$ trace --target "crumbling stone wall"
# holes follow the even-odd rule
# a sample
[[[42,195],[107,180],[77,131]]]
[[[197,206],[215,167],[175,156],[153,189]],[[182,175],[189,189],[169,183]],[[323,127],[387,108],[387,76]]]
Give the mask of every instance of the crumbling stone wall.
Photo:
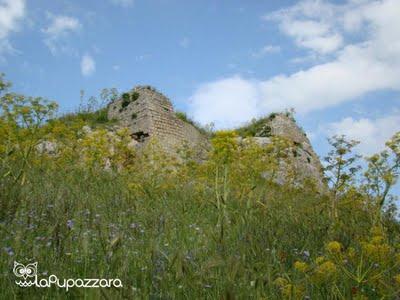
[[[185,144],[190,148],[200,151],[209,143],[206,137],[201,134],[194,126],[176,117],[173,107],[169,99],[149,86],[138,86],[128,93],[123,94],[123,96],[109,105],[108,112],[108,119],[118,119],[121,125],[129,128],[132,137],[139,142],[144,144],[153,138],[157,140],[165,151],[169,153],[174,153]]]
[[[304,132],[296,123],[292,116],[285,113],[277,113],[270,116],[260,131],[257,135],[259,140],[262,137],[268,138],[274,136],[284,137],[293,142],[293,146],[289,154],[294,165],[297,174],[304,178],[309,177],[314,179],[321,190],[325,187],[325,183],[323,181],[323,168],[318,156],[314,151],[309,140]]]
[[[118,119],[121,126],[129,128],[132,138],[137,142],[137,146],[142,146],[152,139],[156,139],[164,150],[168,153],[175,155],[177,154],[177,150],[182,148],[185,144],[201,156],[209,149],[210,143],[208,139],[196,128],[192,125],[178,118],[169,99],[149,86],[139,86],[127,93],[123,94],[121,98],[110,104],[108,110],[108,119]],[[304,178],[309,177],[314,178],[321,189],[324,188],[322,166],[318,157],[313,150],[310,142],[305,134],[292,117],[284,113],[273,114],[268,118],[263,126],[253,139],[261,145],[265,145],[271,142],[270,138],[274,136],[284,137],[293,142],[293,145],[289,154],[292,162],[291,167],[295,168],[297,174],[301,174]],[[284,178],[284,173],[288,171],[288,166],[282,164],[281,178]]]

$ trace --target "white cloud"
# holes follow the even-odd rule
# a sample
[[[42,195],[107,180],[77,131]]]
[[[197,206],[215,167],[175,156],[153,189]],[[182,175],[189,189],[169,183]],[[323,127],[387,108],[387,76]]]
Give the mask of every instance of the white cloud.
[[[66,34],[69,32],[73,32],[78,30],[81,26],[80,22],[75,18],[66,16],[52,16],[52,21],[50,25],[45,29],[42,31],[45,33],[56,38]]]
[[[73,49],[65,40],[70,34],[77,32],[82,28],[82,25],[77,18],[66,16],[56,16],[49,13],[50,24],[45,28],[41,30],[45,35],[44,42],[49,49],[53,55],[55,55],[60,52],[67,53],[72,53],[76,52]]]
[[[348,138],[360,141],[360,145],[356,147],[361,154],[368,156],[383,150],[386,141],[387,141],[398,131],[400,131],[400,113],[391,115],[375,119],[362,118],[357,120],[350,117],[345,118],[338,122],[334,122],[327,125],[322,128],[322,131],[330,136],[335,135],[340,135],[344,134]]]
[[[281,50],[280,46],[272,45],[267,45],[265,46],[259,50],[253,53],[252,54],[253,57],[260,58],[268,54],[280,52]]]
[[[267,20],[277,21],[281,30],[290,37],[294,38],[295,42],[298,46],[310,49],[323,54],[330,53],[340,48],[343,43],[343,38],[339,30],[336,25],[337,13],[342,11],[343,6],[337,6],[325,1],[315,0],[308,0],[306,1],[301,1],[297,4],[288,8],[277,11],[264,17]]]
[[[188,48],[190,44],[190,39],[186,37],[184,37],[179,43],[180,46],[184,48]]]
[[[213,83],[206,84],[199,87],[194,95],[189,99],[191,107],[190,112],[194,114],[195,118],[201,123],[206,124],[213,122],[217,128],[227,128],[243,122],[248,121],[257,114],[258,101],[259,97],[255,82],[245,80],[238,76],[217,81]]]
[[[284,32],[295,38],[297,45],[307,48],[311,49],[324,54],[329,53],[338,49],[342,45],[343,41],[341,35],[337,33],[331,32],[329,28],[320,23],[312,21],[295,21],[290,23],[286,23],[282,24]]]
[[[20,22],[25,15],[26,9],[25,0],[0,0],[0,56],[1,56],[7,53],[11,53],[15,51],[11,44],[9,40],[9,35],[13,32],[18,31]]]
[[[95,72],[96,68],[96,64],[94,60],[89,54],[85,54],[82,58],[81,63],[81,71],[82,75],[87,77],[88,76],[92,75]]]
[[[133,6],[134,2],[134,0],[110,0],[112,4],[118,5],[124,7],[128,7]]]
[[[251,106],[250,111],[265,114],[272,111],[292,107],[301,113],[331,107],[347,101],[355,100],[370,92],[381,90],[400,90],[400,17],[400,2],[396,0],[368,1],[354,0],[342,5],[332,5],[323,1],[304,1],[273,16],[275,20],[279,14],[283,14],[281,23],[286,21],[287,12],[296,11],[293,23],[300,19],[304,26],[300,30],[308,33],[298,33],[296,29],[283,31],[297,42],[299,36],[307,36],[307,41],[299,46],[317,45],[320,38],[341,36],[344,44],[340,49],[335,51],[322,62],[304,70],[300,70],[289,75],[281,74],[265,80],[249,80],[236,76],[204,84],[192,97],[193,101],[190,111],[194,118],[200,121],[214,117],[217,122],[221,124],[232,123],[218,102],[235,104],[230,99],[232,92],[228,90],[218,92],[218,99],[209,93],[204,93],[204,86],[214,87],[233,80],[238,80],[243,84],[250,86],[257,98],[245,106]],[[358,33],[358,41],[344,39],[350,24],[355,24],[351,34]],[[309,48],[319,54],[327,49],[335,49],[330,46],[325,49],[313,46]],[[325,15],[324,19],[318,21],[321,28],[315,25],[315,16]],[[201,108],[203,102],[209,106],[205,109]],[[322,44],[331,45],[326,40]]]

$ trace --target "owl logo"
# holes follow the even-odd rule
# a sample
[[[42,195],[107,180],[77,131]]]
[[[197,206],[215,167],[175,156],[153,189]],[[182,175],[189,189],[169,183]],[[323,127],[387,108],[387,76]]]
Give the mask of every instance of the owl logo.
[[[26,266],[22,264],[15,261],[14,262],[14,266],[13,271],[15,275],[16,276],[22,279],[20,280],[15,280],[16,284],[22,287],[27,287],[31,286],[35,284],[37,280],[37,262],[28,264]]]

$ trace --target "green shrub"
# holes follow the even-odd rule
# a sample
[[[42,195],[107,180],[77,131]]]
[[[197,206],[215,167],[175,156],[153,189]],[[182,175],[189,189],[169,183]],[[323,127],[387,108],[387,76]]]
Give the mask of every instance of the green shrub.
[[[109,121],[108,116],[108,112],[107,108],[105,108],[98,110],[95,114],[95,123],[102,124],[108,123]]]
[[[139,97],[139,93],[137,92],[133,92],[131,95],[131,100],[132,102],[136,101]]]
[[[194,126],[195,124],[195,122],[188,117],[186,113],[180,111],[176,111],[175,114],[176,117],[181,120]]]
[[[124,110],[131,102],[131,97],[129,93],[124,93],[122,94],[122,98],[121,109]]]
[[[180,111],[176,111],[175,114],[176,117],[184,122],[185,122],[191,125],[201,132],[201,133],[205,135],[209,135],[209,132],[203,127],[188,117],[186,113]]]
[[[235,130],[239,136],[244,137],[251,137],[258,136],[267,137],[271,136],[271,127],[266,125],[268,122],[273,120],[278,114],[279,113],[272,113],[267,116],[259,118],[255,118],[245,125],[240,127]]]
[[[92,127],[95,127],[99,125],[104,125],[108,124],[115,123],[115,120],[109,120],[108,117],[108,109],[106,108],[102,108],[102,109],[92,112],[84,112],[86,111],[81,112],[71,113],[65,114],[59,118],[57,119],[62,122],[63,122],[68,125],[71,125],[79,122],[86,123]]]
[[[262,117],[264,118],[254,119],[248,124],[243,126],[236,129],[237,134],[242,137],[253,137],[257,135],[263,128],[268,121],[270,117]]]

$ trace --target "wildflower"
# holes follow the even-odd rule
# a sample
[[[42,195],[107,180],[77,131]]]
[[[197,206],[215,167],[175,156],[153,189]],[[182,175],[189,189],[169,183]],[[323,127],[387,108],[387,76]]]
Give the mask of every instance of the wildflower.
[[[74,225],[74,224],[73,220],[67,220],[67,227],[70,229],[72,229]]]
[[[14,252],[12,248],[10,247],[4,247],[5,252],[10,256],[13,256],[14,254]]]
[[[303,255],[305,258],[309,258],[310,256],[310,252],[306,250],[304,252],[303,250]]]
[[[274,280],[274,284],[278,286],[279,287],[283,287],[287,285],[288,283],[288,282],[285,278],[279,277]]]
[[[385,244],[375,245],[377,244],[367,243],[363,243],[363,250],[366,254],[367,256],[376,261],[384,260],[389,254],[390,253],[390,249],[389,245]]]
[[[376,226],[374,226],[373,228],[372,226],[371,233],[374,236],[381,236],[383,235],[383,231],[380,227]]]
[[[281,262],[285,262],[287,258],[287,253],[283,251],[280,251],[278,254],[279,258]]]
[[[335,264],[330,261],[326,261],[320,265],[315,269],[315,274],[314,272],[313,279],[317,282],[325,282],[334,279],[337,273],[337,268]]]
[[[358,288],[355,286],[354,285],[351,289],[351,291],[352,295],[356,295],[358,292]]]
[[[302,272],[306,272],[308,268],[307,264],[303,262],[297,261],[294,263],[294,267],[297,271]]]
[[[377,245],[382,244],[383,240],[384,240],[383,236],[379,235],[378,236],[374,236],[371,241],[372,244]]]
[[[348,257],[352,259],[356,256],[356,251],[353,247],[349,247],[347,251]]]
[[[342,246],[339,242],[335,241],[331,241],[333,242],[329,242],[326,246],[327,251],[333,254],[334,253],[340,253]]]
[[[397,285],[400,285],[400,274],[396,274],[398,275],[394,276],[394,279]]]
[[[285,286],[281,288],[282,292],[282,293],[286,298],[290,298],[292,294],[293,290],[293,286],[292,284],[289,284],[285,285]]]
[[[304,289],[302,286],[298,286],[290,284],[287,284],[286,286],[282,288],[282,294],[288,299],[302,299],[304,296]]]
[[[398,264],[400,264],[400,253],[398,254],[396,254],[395,259]]]
[[[336,272],[336,267],[334,263],[330,261],[327,261],[323,263],[320,267],[323,272],[331,274]]]
[[[27,228],[28,230],[32,230],[36,228],[36,225],[32,224],[29,224]]]
[[[320,256],[315,259],[317,260],[315,260],[318,265],[320,265],[323,261],[324,263],[325,258],[322,256]]]

